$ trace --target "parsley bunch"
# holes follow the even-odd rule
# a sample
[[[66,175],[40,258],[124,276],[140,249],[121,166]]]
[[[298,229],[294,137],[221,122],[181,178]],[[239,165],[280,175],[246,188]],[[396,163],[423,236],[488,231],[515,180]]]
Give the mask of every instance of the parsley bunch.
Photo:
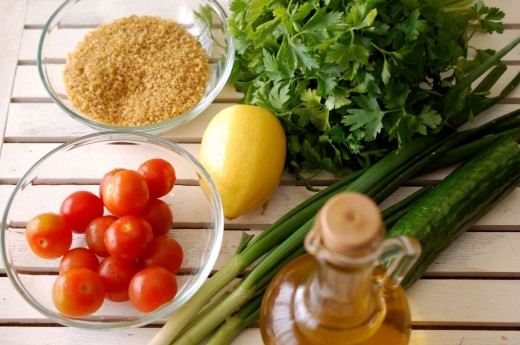
[[[277,115],[282,122],[288,136],[288,167],[297,173],[323,169],[337,174],[369,165],[390,151],[417,136],[439,131],[443,126],[453,126],[470,117],[488,95],[489,87],[474,91],[469,84],[455,88],[464,78],[488,59],[494,52],[490,50],[475,49],[474,58],[468,59],[468,41],[475,31],[501,32],[504,13],[497,9],[488,7],[480,0],[473,4],[471,0],[232,0],[229,22],[236,41],[236,55],[234,69],[230,80],[238,90],[245,94],[243,102],[262,106]]]

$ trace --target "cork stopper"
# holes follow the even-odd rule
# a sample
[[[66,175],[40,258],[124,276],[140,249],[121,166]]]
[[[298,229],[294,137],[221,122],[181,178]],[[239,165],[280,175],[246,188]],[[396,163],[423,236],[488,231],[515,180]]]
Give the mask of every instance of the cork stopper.
[[[382,232],[383,226],[381,213],[376,203],[371,199],[363,194],[351,192],[338,194],[327,201],[320,211],[319,216],[319,220],[321,227],[323,245],[331,250],[343,254],[354,254],[362,252],[378,244],[382,236]]]

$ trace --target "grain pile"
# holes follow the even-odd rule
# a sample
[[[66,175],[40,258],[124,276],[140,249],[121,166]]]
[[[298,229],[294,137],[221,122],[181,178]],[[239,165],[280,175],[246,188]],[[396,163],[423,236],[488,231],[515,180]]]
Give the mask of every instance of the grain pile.
[[[179,115],[193,107],[202,99],[209,76],[208,61],[205,53],[196,38],[174,21],[150,16],[131,16],[102,25],[87,34],[74,50],[69,53],[63,76],[67,94],[73,105],[90,118],[106,124],[126,127],[148,125],[164,121]]]

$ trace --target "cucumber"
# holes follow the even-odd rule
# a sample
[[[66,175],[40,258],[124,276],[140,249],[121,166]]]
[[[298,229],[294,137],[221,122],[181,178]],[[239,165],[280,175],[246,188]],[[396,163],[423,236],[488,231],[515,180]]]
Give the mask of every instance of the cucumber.
[[[518,145],[511,137],[503,135],[498,137],[490,146],[456,169],[437,185],[418,199],[387,233],[387,237],[408,236],[414,237],[421,243],[422,253],[419,259],[403,281],[402,286],[406,289],[419,279],[434,260],[463,233],[470,228],[473,224],[520,184],[520,149]]]

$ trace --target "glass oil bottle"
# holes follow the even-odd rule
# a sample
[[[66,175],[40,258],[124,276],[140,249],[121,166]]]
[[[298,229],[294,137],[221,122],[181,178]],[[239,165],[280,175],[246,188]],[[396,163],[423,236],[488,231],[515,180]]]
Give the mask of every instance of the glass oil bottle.
[[[266,345],[300,345],[304,344],[323,345],[408,345],[411,329],[411,318],[407,299],[400,283],[420,255],[420,246],[416,240],[406,237],[386,239],[381,214],[377,205],[369,198],[361,194],[347,192],[331,197],[316,216],[315,224],[305,239],[305,247],[308,253],[288,264],[276,275],[265,293],[261,309],[260,326],[263,340]]]

